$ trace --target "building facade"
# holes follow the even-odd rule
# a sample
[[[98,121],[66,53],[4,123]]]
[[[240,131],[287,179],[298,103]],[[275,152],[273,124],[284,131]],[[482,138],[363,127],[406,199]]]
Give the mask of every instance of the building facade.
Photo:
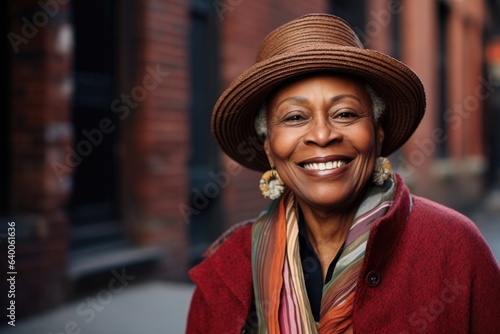
[[[485,66],[484,51],[490,36],[495,33],[495,3],[477,0],[459,1],[366,0],[354,3],[346,0],[285,1],[249,0],[107,0],[96,2],[77,0],[9,0],[2,3],[4,42],[2,56],[1,135],[1,191],[0,211],[3,236],[7,221],[16,221],[17,312],[20,317],[31,315],[82,295],[108,282],[113,275],[124,270],[139,281],[154,278],[187,281],[187,269],[199,261],[204,250],[222,232],[236,222],[256,216],[266,205],[258,190],[259,174],[243,168],[220,152],[210,132],[211,109],[221,91],[238,75],[254,63],[257,47],[267,33],[284,22],[310,12],[335,13],[347,19],[367,46],[390,54],[406,63],[418,73],[426,87],[428,102],[427,112],[420,128],[405,147],[391,157],[396,169],[406,178],[414,191],[457,208],[478,198],[492,179],[489,161],[498,156],[485,136],[488,120],[493,118],[491,98],[498,96],[498,87],[490,78]],[[9,303],[2,292],[2,303]],[[465,190],[465,196],[455,196]]]

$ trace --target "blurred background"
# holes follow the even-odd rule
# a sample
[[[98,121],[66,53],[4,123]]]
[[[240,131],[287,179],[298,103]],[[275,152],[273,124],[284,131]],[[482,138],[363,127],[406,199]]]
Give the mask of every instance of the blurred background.
[[[122,299],[129,311],[116,310],[116,323],[108,323],[106,330],[86,330],[90,333],[111,333],[117,322],[133,321],[138,312],[156,316],[146,322],[154,326],[166,323],[165,333],[183,332],[167,321],[185,322],[185,313],[192,289],[186,272],[199,261],[205,249],[225,230],[237,222],[256,216],[266,205],[258,189],[259,174],[242,168],[219,151],[210,131],[211,110],[221,91],[238,75],[254,63],[257,46],[270,30],[300,15],[313,12],[334,13],[348,20],[368,48],[379,50],[405,62],[420,76],[427,90],[427,113],[417,132],[403,148],[390,157],[395,169],[405,178],[414,193],[433,199],[484,222],[491,231],[500,231],[491,214],[500,214],[500,13],[499,0],[275,0],[3,0],[0,5],[2,45],[0,64],[0,218],[2,309],[10,303],[5,288],[7,222],[16,222],[16,317],[18,325],[36,318],[40,326],[45,316],[59,312],[60,323],[38,328],[40,333],[71,333],[90,324],[100,324],[99,312],[114,309]],[[161,316],[171,303],[179,315]],[[143,299],[126,299],[121,292],[128,289],[133,296]],[[140,333],[157,333],[141,326]]]

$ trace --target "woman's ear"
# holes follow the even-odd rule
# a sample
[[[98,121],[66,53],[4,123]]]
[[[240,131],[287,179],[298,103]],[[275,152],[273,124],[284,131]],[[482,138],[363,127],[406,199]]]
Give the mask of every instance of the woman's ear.
[[[269,138],[267,135],[264,141],[264,149],[269,162],[270,166],[274,166],[274,162],[273,161],[271,152],[270,147]]]
[[[385,136],[385,133],[383,128],[381,124],[378,124],[377,127],[376,131],[377,135],[377,151],[379,157],[381,155],[381,151]]]

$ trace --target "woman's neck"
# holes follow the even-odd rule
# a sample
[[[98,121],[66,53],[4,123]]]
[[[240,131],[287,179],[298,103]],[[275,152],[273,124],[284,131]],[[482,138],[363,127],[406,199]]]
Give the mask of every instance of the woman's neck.
[[[313,245],[334,244],[343,244],[350,228],[354,217],[355,212],[351,212],[334,215],[325,215],[320,212],[307,208],[301,208],[305,223],[309,239]]]
[[[333,210],[319,210],[310,206],[301,204],[299,200],[299,207],[304,219],[308,238],[318,257],[322,267],[323,279],[325,279],[329,266],[346,240],[356,212],[356,206],[351,210],[343,211],[339,213]]]

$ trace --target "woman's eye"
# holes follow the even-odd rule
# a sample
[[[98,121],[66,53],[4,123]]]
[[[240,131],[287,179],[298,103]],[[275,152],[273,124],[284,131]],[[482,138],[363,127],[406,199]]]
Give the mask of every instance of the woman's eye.
[[[300,121],[304,119],[303,118],[301,115],[290,115],[285,118],[285,121],[294,122]]]
[[[336,117],[338,118],[345,119],[353,118],[357,117],[357,114],[355,112],[351,111],[345,111],[338,113]]]

